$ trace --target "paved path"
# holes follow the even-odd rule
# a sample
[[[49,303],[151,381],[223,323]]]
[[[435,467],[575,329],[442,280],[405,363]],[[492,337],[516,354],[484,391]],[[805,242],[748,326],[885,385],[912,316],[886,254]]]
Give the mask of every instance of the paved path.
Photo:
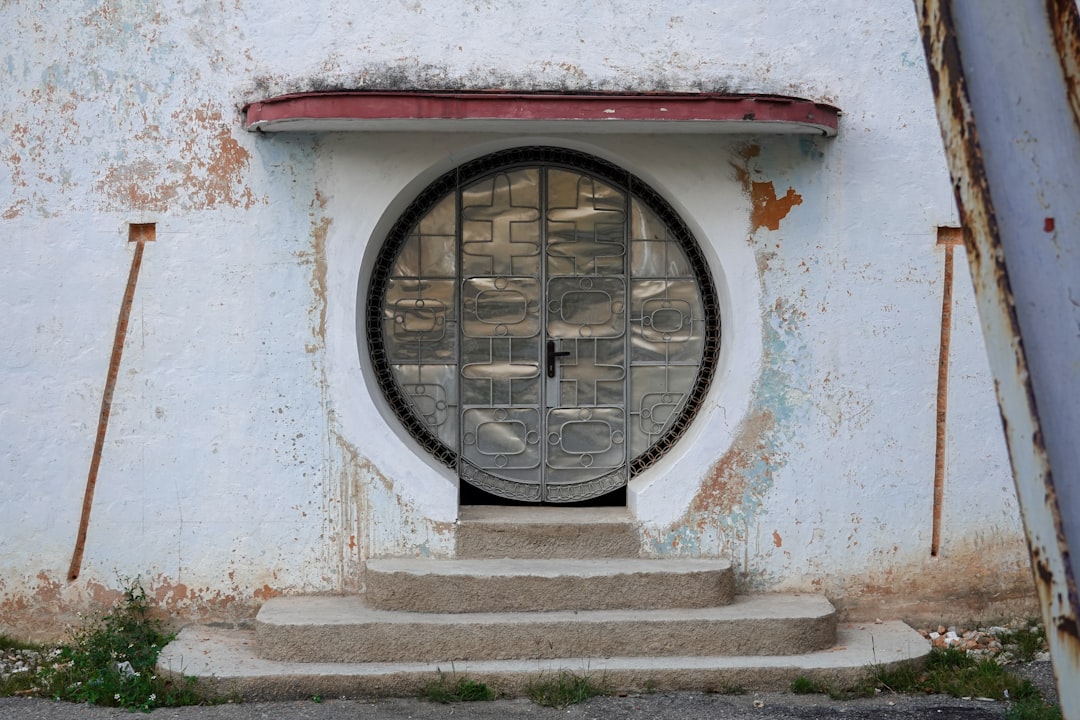
[[[553,720],[560,717],[570,720],[808,720],[834,718],[850,720],[998,720],[1005,716],[1006,703],[956,699],[940,696],[880,696],[870,699],[831,701],[821,695],[759,694],[738,696],[685,693],[662,693],[647,695],[595,699],[562,710],[540,707],[524,699],[442,705],[410,699],[351,700],[251,703],[218,706],[158,709],[146,716],[124,710],[59,703],[38,699],[0,698],[0,720],[132,720],[143,716],[155,720],[478,720]]]

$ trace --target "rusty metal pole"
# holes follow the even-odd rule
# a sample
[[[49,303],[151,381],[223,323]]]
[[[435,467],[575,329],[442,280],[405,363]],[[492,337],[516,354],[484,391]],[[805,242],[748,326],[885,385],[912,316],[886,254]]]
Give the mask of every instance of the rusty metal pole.
[[[1001,3],[976,0],[915,0],[948,161],[966,233],[965,242],[1043,612],[1064,718],[1080,719],[1080,604],[1077,591],[1080,556],[1080,24],[1075,0],[1010,0]]]

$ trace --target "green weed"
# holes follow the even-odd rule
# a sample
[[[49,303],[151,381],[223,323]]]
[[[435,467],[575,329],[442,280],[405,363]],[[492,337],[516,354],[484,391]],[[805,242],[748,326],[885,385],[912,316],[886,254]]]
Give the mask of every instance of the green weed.
[[[495,700],[496,692],[481,681],[473,680],[465,676],[455,676],[451,678],[439,670],[436,679],[424,687],[421,692],[422,699],[443,704],[455,702],[486,701]]]
[[[155,707],[201,704],[208,702],[195,688],[193,678],[172,679],[158,676],[154,669],[160,649],[174,637],[165,631],[161,620],[152,616],[145,591],[137,580],[130,582],[122,600],[104,614],[88,619],[84,625],[71,633],[67,643],[52,651],[39,650],[44,655],[37,671],[13,675],[0,686],[0,695],[31,695],[75,702],[147,711]]]
[[[582,702],[592,697],[600,696],[608,694],[608,690],[601,684],[594,683],[591,677],[579,675],[562,669],[556,677],[546,677],[542,676],[535,681],[530,683],[526,688],[526,696],[535,703],[544,706],[560,709]]]
[[[5,676],[0,676],[0,697],[32,695],[36,693],[36,689],[39,682],[36,674],[29,667],[25,670],[10,673]],[[38,653],[40,657],[46,656],[49,652],[46,648],[29,643],[16,641],[6,636],[0,636],[0,649],[30,651]]]
[[[27,650],[42,651],[43,647],[39,644],[23,641],[4,634],[0,633],[0,649],[11,650]]]
[[[1048,705],[1037,699],[1030,699],[1014,703],[1008,708],[1005,714],[1005,720],[1061,720],[1062,716],[1059,705]]]
[[[793,694],[817,694],[827,692],[826,688],[804,676],[799,676],[791,683],[790,690]]]
[[[857,688],[843,688],[815,681],[804,676],[800,676],[794,679],[789,687],[789,691],[794,694],[827,694],[831,700],[841,700],[850,698],[856,695],[864,694]]]
[[[899,693],[935,693],[946,694],[956,697],[985,697],[1000,700],[1008,698],[1019,701],[1039,700],[1039,692],[1029,681],[1018,678],[992,659],[987,658],[977,659],[967,655],[963,650],[951,649],[936,649],[928,655],[925,666],[921,669],[907,665],[894,668],[872,668],[867,689],[887,690]]]
[[[1024,662],[1032,661],[1038,654],[1047,650],[1047,643],[1044,628],[1039,620],[1032,620],[1024,627],[1014,630],[1008,634],[1000,636],[999,639],[1008,651],[1018,660]]]

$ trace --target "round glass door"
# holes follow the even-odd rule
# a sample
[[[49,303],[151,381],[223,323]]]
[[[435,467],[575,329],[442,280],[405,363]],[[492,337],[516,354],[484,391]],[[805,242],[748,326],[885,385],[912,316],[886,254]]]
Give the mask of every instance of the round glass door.
[[[533,148],[505,152],[469,163],[435,182],[405,213],[383,246],[369,287],[368,341],[379,383],[399,420],[438,460],[455,470],[462,480],[503,498],[532,502],[575,502],[616,490],[661,455],[682,434],[707,391],[719,346],[719,317],[713,286],[698,246],[669,206],[641,182],[603,161],[561,149]]]

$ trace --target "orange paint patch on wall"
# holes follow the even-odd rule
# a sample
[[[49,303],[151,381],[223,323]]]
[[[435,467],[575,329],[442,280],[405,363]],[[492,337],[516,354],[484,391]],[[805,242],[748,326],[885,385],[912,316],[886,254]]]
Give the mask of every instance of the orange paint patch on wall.
[[[784,196],[778,198],[772,181],[752,181],[750,162],[761,154],[761,146],[752,143],[739,150],[737,154],[740,160],[731,163],[736,179],[744,188],[751,200],[751,232],[756,232],[761,226],[774,231],[779,229],[780,223],[790,212],[793,206],[802,204],[802,197],[790,186]]]
[[[775,231],[779,229],[780,223],[789,213],[793,207],[802,203],[802,197],[790,186],[783,197],[777,197],[774,185],[771,181],[761,182],[753,181],[750,190],[752,205],[751,219],[753,232],[762,227]]]
[[[773,542],[774,546],[778,548],[782,547],[782,538],[778,531],[774,530],[772,534],[773,538]]]
[[[257,600],[264,601],[281,595],[280,591],[273,588],[266,584],[264,584],[262,588],[256,589],[253,593],[253,597]]]

